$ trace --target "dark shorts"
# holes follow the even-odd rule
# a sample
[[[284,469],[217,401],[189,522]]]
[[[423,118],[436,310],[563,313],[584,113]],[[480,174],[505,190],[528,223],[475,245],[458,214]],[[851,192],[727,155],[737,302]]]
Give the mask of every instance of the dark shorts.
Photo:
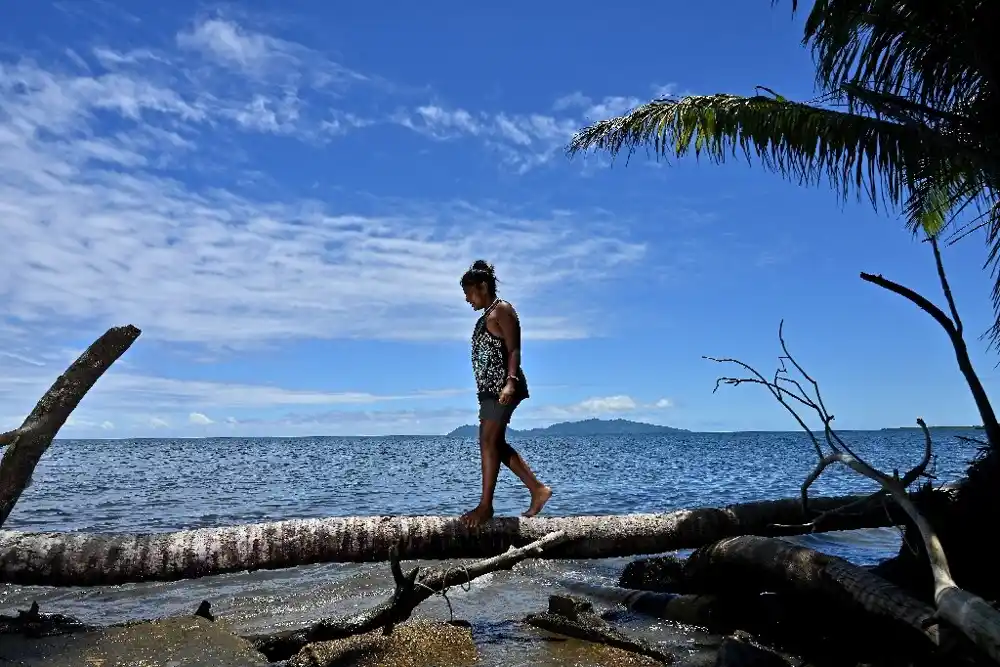
[[[480,404],[479,415],[480,421],[492,421],[504,424],[509,424],[513,412],[519,404],[520,400],[515,400],[506,405],[500,403],[498,399],[492,398],[482,398],[478,400]]]

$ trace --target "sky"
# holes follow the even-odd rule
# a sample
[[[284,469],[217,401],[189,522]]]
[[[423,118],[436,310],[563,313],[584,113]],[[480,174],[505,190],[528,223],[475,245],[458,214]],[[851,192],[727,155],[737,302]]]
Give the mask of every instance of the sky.
[[[859,279],[859,271],[881,273],[943,303],[929,247],[906,232],[898,215],[838,197],[825,187],[803,187],[738,158],[723,166],[687,159],[667,163],[643,152],[613,162],[604,154],[570,157],[564,151],[575,130],[665,94],[752,93],[761,84],[800,101],[815,95],[812,60],[789,4],[724,0],[723,4],[679,3],[657,17],[645,3],[627,2],[610,17],[604,4],[563,2],[384,4],[253,1],[229,4],[38,0],[4,13],[0,36],[0,428],[15,428],[65,367],[109,326],[135,324],[144,333],[88,394],[59,435],[74,438],[438,434],[477,419],[468,344],[477,315],[465,302],[458,279],[478,257],[496,264],[501,296],[515,304],[523,323],[523,363],[532,395],[515,413],[512,428],[526,428],[567,420],[621,417],[701,431],[794,430],[792,418],[759,386],[714,389],[716,376],[734,371],[702,357],[737,357],[770,374],[776,364],[780,320],[792,351],[817,380],[841,428],[852,428],[980,422],[942,329],[911,304]],[[974,236],[944,251],[975,362],[989,391],[998,386],[997,355],[978,337],[992,321],[983,237]]]

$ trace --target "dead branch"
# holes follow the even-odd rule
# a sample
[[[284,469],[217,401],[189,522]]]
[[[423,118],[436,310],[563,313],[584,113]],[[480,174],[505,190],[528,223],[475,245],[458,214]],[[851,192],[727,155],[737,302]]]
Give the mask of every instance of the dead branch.
[[[34,601],[28,610],[17,610],[16,616],[0,615],[0,635],[16,634],[34,638],[95,630],[97,626],[88,625],[73,617],[61,614],[41,613],[37,601]]]
[[[923,432],[925,442],[924,454],[919,464],[900,480],[897,472],[890,476],[876,469],[851,450],[831,426],[834,417],[829,413],[820,396],[818,384],[805,373],[789,352],[783,336],[783,321],[778,333],[784,355],[779,358],[780,365],[775,377],[786,372],[785,360],[791,363],[814,388],[812,397],[804,391],[794,394],[799,404],[812,409],[823,424],[825,439],[830,451],[823,453],[815,436],[804,421],[786,401],[781,402],[804,428],[816,446],[820,461],[802,485],[802,499],[806,501],[809,487],[830,464],[839,463],[876,482],[905,512],[921,535],[933,575],[936,617],[956,627],[995,660],[1000,661],[1000,614],[981,598],[959,588],[952,578],[944,551],[934,530],[913,504],[905,487],[924,473],[932,454],[932,439],[923,419],[916,420]],[[763,376],[743,362],[735,362],[752,372],[754,380]],[[771,383],[763,382],[775,396],[778,379]],[[720,382],[736,385],[740,384],[740,379],[721,378]],[[791,380],[792,385],[801,389],[799,382]],[[953,332],[956,328],[948,319],[948,325]],[[947,319],[941,311],[937,310],[941,317]],[[741,541],[752,538],[735,538]]]
[[[592,605],[588,602],[564,596],[552,595],[549,599],[548,612],[528,615],[525,620],[526,624],[548,631],[583,640],[606,645],[649,657],[666,664],[673,664],[676,660],[676,656],[658,649],[643,639],[630,636],[594,613]]]
[[[322,620],[305,629],[247,638],[272,662],[289,659],[309,643],[339,639],[382,629],[388,635],[394,626],[406,621],[416,607],[433,595],[445,593],[448,589],[470,583],[474,579],[495,571],[509,569],[523,560],[540,555],[545,550],[571,540],[570,534],[560,530],[521,548],[512,548],[500,555],[471,563],[466,566],[449,568],[444,570],[432,569],[421,575],[417,567],[404,575],[396,548],[391,555],[391,567],[396,589],[390,598],[377,606],[349,617]]]
[[[935,319],[945,331],[953,347],[958,366],[967,383],[981,417],[986,434],[992,448],[1000,450],[1000,424],[987,394],[973,366],[963,334],[963,328],[946,274],[936,237],[927,239],[933,250],[938,277],[952,316],[950,317],[928,299],[912,290],[881,276],[860,272],[861,280],[874,284],[905,298]]]
[[[0,463],[0,527],[5,522],[31,478],[33,470],[59,430],[86,394],[103,374],[131,345],[141,333],[139,329],[130,325],[110,329],[87,348],[52,385],[18,429],[3,436],[12,438]]]
[[[617,586],[598,585],[572,580],[563,580],[561,585],[571,591],[625,607],[636,612],[689,625],[703,627],[715,632],[729,632],[736,628],[734,620],[747,616],[755,618],[761,616],[760,609],[753,604],[761,598],[758,594],[722,596],[710,594],[679,594],[668,592],[656,592]]]
[[[753,367],[739,360],[725,358],[703,357],[718,363],[732,363],[748,371],[752,377],[735,377],[723,376],[716,380],[715,391],[722,384],[733,386],[748,383],[764,386],[792,416],[808,436],[819,459],[818,467],[806,479],[801,488],[801,495],[804,511],[808,511],[809,503],[808,490],[825,468],[835,462],[845,462],[849,459],[867,465],[831,427],[835,417],[829,413],[822,398],[818,383],[808,375],[790,352],[783,336],[783,319],[779,324],[778,336],[782,351],[772,380],[767,379]],[[926,473],[932,454],[932,442],[923,422],[919,421],[925,432],[925,453],[920,462],[903,476],[904,489]],[[813,411],[818,417],[822,425],[822,440],[798,413],[792,402]],[[870,507],[885,497],[887,491],[883,490],[858,501],[851,507],[836,508],[833,512],[845,512],[855,508]],[[801,382],[789,375],[789,363],[812,388],[812,394],[806,391]],[[831,517],[829,513],[821,513],[808,524],[815,526]],[[833,453],[825,453],[823,447],[824,441]],[[834,455],[844,454],[843,461]]]

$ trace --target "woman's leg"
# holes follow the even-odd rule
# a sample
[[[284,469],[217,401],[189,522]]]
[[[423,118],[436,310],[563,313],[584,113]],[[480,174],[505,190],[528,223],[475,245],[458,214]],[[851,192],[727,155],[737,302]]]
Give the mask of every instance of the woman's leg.
[[[496,484],[501,460],[500,455],[500,444],[503,440],[504,426],[502,422],[483,419],[480,423],[480,448],[481,454],[482,488],[481,500],[476,508],[462,515],[462,521],[471,526],[477,526],[491,519],[494,513],[493,502]]]
[[[538,480],[528,465],[512,446],[507,443],[505,437],[506,426],[504,428],[504,434],[499,446],[499,458],[502,463],[511,469],[528,489],[531,494],[531,503],[528,510],[521,515],[527,517],[536,516],[552,495],[552,489]]]

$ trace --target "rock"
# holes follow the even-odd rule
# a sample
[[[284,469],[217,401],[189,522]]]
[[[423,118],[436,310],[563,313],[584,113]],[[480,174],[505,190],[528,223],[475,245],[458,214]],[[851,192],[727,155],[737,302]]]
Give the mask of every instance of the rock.
[[[748,634],[741,632],[737,632],[725,638],[719,647],[714,667],[791,667],[791,663],[781,655],[756,643]]]
[[[525,660],[519,664],[542,665],[554,665],[580,667],[663,667],[664,663],[658,660],[629,651],[610,646],[572,639],[561,642],[548,642],[538,645],[519,649],[517,657]]]
[[[550,595],[548,602],[548,610],[550,614],[557,614],[571,619],[575,619],[581,614],[593,614],[594,611],[592,603],[583,599],[570,596],[554,595]]]
[[[389,636],[384,635],[381,630],[337,640],[310,644],[287,662],[288,667],[472,667],[477,661],[478,655],[470,629],[455,623],[444,623],[413,619],[395,627]]]
[[[622,587],[655,592],[674,593],[684,593],[691,592],[685,588],[684,568],[685,561],[674,556],[665,556],[637,559],[632,561],[626,565],[617,584]]]
[[[545,631],[571,638],[600,644],[633,654],[636,658],[649,657],[661,663],[671,664],[676,660],[673,654],[664,651],[641,638],[632,636],[594,613],[591,602],[569,596],[551,595],[549,599],[548,612],[539,614],[529,614],[524,621],[529,625]]]
[[[75,618],[61,614],[40,613],[38,602],[33,602],[29,610],[18,610],[16,616],[0,615],[0,635],[20,635],[30,638],[37,638],[99,629],[96,627],[85,624]]]
[[[193,616],[185,616],[158,620],[39,638],[10,635],[2,637],[4,665],[23,667],[121,667],[136,665],[148,667],[264,667],[269,663],[248,642],[229,631],[224,623]]]

